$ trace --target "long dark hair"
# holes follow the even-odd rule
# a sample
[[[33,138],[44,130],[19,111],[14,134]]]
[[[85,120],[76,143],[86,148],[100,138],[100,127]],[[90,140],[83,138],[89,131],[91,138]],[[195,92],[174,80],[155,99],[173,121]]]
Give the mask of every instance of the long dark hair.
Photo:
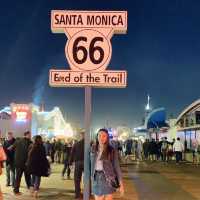
[[[43,141],[41,136],[40,135],[36,135],[34,139],[34,143],[31,145],[30,144],[28,156],[29,156],[29,158],[32,153],[33,152],[39,150],[37,149],[41,149],[39,148],[43,146]]]
[[[35,136],[35,138],[34,142],[33,147],[41,146],[43,143],[42,137],[40,135],[36,135],[38,136]]]
[[[96,137],[96,147],[95,149],[97,153],[99,149],[99,139],[98,141],[99,133],[102,132],[103,132],[107,134],[107,141],[105,145],[104,146],[102,154],[100,160],[109,160],[107,159],[112,160],[113,158],[113,149],[109,142],[109,134],[107,129],[103,128],[101,129],[99,129],[99,130]]]

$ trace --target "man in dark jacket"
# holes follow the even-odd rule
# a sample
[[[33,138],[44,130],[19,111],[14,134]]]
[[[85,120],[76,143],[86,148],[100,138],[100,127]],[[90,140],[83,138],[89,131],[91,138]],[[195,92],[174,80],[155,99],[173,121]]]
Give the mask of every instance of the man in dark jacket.
[[[69,163],[69,161],[71,154],[72,150],[72,146],[71,143],[65,143],[63,151],[64,157],[64,167],[62,173],[62,177],[64,181],[64,176],[66,172],[67,169],[67,178],[70,179],[70,175],[71,171]]]
[[[149,159],[149,141],[147,138],[143,144],[144,157],[146,161],[147,160]]]
[[[15,174],[14,157],[14,149],[10,149],[9,151],[9,147],[11,147],[15,142],[15,137],[14,139],[13,134],[12,132],[8,132],[7,134],[7,138],[4,143],[3,148],[4,146],[4,150],[7,156],[6,165],[6,170],[7,182],[6,186],[10,186],[12,182],[12,186],[14,187],[15,179]]]
[[[56,162],[58,163],[61,163],[62,149],[62,144],[61,140],[58,140],[55,145],[55,149],[56,153],[55,151],[56,156],[55,154],[56,158]]]
[[[16,141],[13,146],[13,147],[15,151],[15,159],[16,175],[16,179],[14,189],[14,193],[17,194],[15,195],[20,194],[19,189],[22,175],[24,172],[25,177],[26,185],[27,183],[27,188],[30,188],[31,184],[31,177],[28,173],[26,169],[26,164],[28,157],[28,153],[30,149],[30,145],[32,144],[31,139],[31,133],[30,131],[26,131],[24,134],[24,138],[21,138],[17,140]]]
[[[156,160],[157,150],[157,145],[154,138],[153,140],[152,138],[152,140],[149,145],[149,152],[151,161],[155,161]]]
[[[54,140],[51,144],[51,150],[50,154],[52,163],[54,163],[55,155],[55,149],[56,141]]]
[[[48,139],[45,143],[44,141],[44,144],[46,156],[50,156],[51,152],[52,146],[49,141]]]
[[[75,162],[74,178],[75,192],[75,199],[80,199],[81,195],[81,190],[80,186],[82,175],[84,168],[84,133],[86,132],[82,131],[80,132],[81,138],[81,140],[79,142],[75,143],[72,149],[70,160],[70,165],[73,162]]]

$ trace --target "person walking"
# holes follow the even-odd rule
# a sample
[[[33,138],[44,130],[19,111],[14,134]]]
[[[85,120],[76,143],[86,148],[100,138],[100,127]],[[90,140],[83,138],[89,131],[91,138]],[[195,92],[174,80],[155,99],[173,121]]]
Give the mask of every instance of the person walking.
[[[4,143],[3,147],[7,157],[6,164],[6,171],[7,181],[6,186],[10,186],[14,187],[15,181],[15,173],[14,156],[14,149],[10,149],[9,151],[9,147],[11,147],[15,142],[15,137],[14,139],[13,134],[12,132],[8,132],[7,134],[7,138]]]
[[[71,153],[70,161],[70,165],[73,163],[71,162],[75,162],[74,177],[75,195],[75,199],[79,200],[80,199],[82,195],[81,194],[81,182],[82,174],[84,170],[84,137],[85,131],[81,130],[83,131],[80,132],[81,140],[73,145]]]
[[[135,144],[132,139],[127,139],[125,142],[125,156],[124,160],[126,164],[128,161],[128,159],[129,161],[132,154],[133,149],[132,149],[134,146],[134,150],[135,152],[135,148],[134,144]]]
[[[195,139],[192,141],[192,147],[193,159],[193,163],[194,165],[198,165],[198,144],[199,146],[198,141],[199,140]]]
[[[182,154],[184,150],[184,146],[181,142],[179,136],[173,145],[173,149],[175,153],[176,157],[176,164],[180,164],[179,163],[182,159]]]
[[[173,153],[173,146],[171,142],[169,142],[168,145],[167,155],[167,159],[168,163],[170,161],[172,161]]]
[[[72,148],[71,143],[65,143],[64,148],[64,153],[63,151],[64,155],[64,167],[62,173],[62,177],[64,181],[64,176],[67,170],[67,178],[70,179],[70,174],[71,172],[69,160],[71,155]]]
[[[157,146],[157,145],[154,138],[152,138],[151,142],[149,144],[149,150],[150,160],[152,161],[156,161],[157,149],[158,151]]]
[[[167,137],[164,137],[162,143],[161,147],[162,159],[163,162],[167,162],[168,161],[167,158],[168,144]]]
[[[39,135],[38,134],[35,138],[34,145],[33,143],[32,147],[29,152],[28,156],[27,165],[27,169],[28,173],[32,175],[32,182],[33,190],[31,190],[31,194],[32,193],[34,197],[38,197],[38,193],[41,181],[41,177],[44,176],[46,177],[49,176],[50,168],[50,166],[46,156],[45,148],[43,144],[42,137]]]
[[[60,139],[56,142],[55,147],[55,154],[56,162],[60,164],[61,163],[62,151],[62,143]]]
[[[145,139],[145,143],[144,141],[143,145],[144,159],[147,160],[149,159],[149,139]]]
[[[197,166],[200,162],[200,145],[198,141],[197,152]]]
[[[49,141],[48,139],[45,143],[44,141],[45,153],[46,151],[46,156],[50,157],[51,153],[51,150],[52,146]]]
[[[142,161],[143,157],[142,159],[143,149],[143,144],[141,139],[139,139],[137,145],[137,150],[136,148],[137,154],[137,159],[140,161]]]
[[[95,197],[95,200],[112,200],[113,198],[113,194],[116,190],[118,187],[122,196],[124,193],[124,188],[123,184],[121,171],[119,163],[118,154],[116,150],[110,145],[109,144],[109,135],[107,129],[100,129],[98,132],[96,144],[91,147],[91,185],[92,193]]]
[[[156,150],[157,148],[156,153],[156,160],[159,161],[160,161],[161,158],[162,160],[162,155],[161,151],[162,141],[159,141],[159,139],[156,139]]]
[[[55,148],[56,142],[54,139],[53,142],[51,144],[51,149],[50,154],[51,158],[51,162],[54,163],[55,159]]]
[[[13,149],[15,150],[15,154],[14,158],[16,170],[16,178],[13,192],[14,192],[15,195],[19,195],[21,194],[19,191],[20,186],[21,178],[24,172],[24,174],[26,183],[28,190],[31,186],[31,175],[27,172],[26,165],[29,150],[32,143],[31,138],[31,133],[30,131],[26,131],[24,134],[24,137],[22,138],[17,139],[13,146],[12,146],[8,149]]]

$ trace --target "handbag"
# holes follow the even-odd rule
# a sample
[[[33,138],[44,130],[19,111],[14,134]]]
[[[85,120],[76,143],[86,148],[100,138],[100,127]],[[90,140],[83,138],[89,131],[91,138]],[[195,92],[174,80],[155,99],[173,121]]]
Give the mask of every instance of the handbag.
[[[114,155],[113,156],[111,159],[112,164],[114,173],[115,174],[115,178],[110,180],[112,181],[110,183],[113,188],[116,189],[120,188],[120,184],[118,179],[117,174],[114,167],[113,161]]]
[[[113,181],[112,179],[110,183],[113,188],[118,189],[120,186],[119,181],[117,177],[117,175]]]
[[[43,175],[45,177],[49,177],[51,174],[51,168],[49,167]]]
[[[110,186],[114,188],[114,189],[118,189],[120,186],[120,185],[117,175],[114,165],[114,151],[111,153],[113,153],[113,157],[112,154],[108,160],[104,160],[103,163],[103,167],[105,175],[106,178]],[[116,157],[115,159],[117,159]]]

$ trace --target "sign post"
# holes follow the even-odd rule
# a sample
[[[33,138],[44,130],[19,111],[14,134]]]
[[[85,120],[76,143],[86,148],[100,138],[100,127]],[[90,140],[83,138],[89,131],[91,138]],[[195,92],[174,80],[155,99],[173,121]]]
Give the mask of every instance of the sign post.
[[[91,122],[92,102],[92,89],[90,86],[86,86],[88,87],[85,87],[85,122],[85,127],[84,150],[84,200],[88,200],[90,196],[90,158],[89,154],[90,140]]]
[[[89,155],[90,141],[91,108],[92,102],[91,97],[92,87],[109,88],[125,88],[127,84],[127,71],[106,70],[112,55],[112,46],[110,41],[114,33],[115,34],[125,34],[127,30],[127,11],[84,11],[52,10],[51,15],[51,29],[53,33],[64,33],[68,39],[65,48],[65,54],[69,65],[71,69],[69,70],[63,70],[51,69],[49,72],[49,85],[53,87],[85,87],[85,128],[86,132],[85,137],[84,162],[84,200],[89,200],[90,192],[90,174],[89,163],[90,159]]]

